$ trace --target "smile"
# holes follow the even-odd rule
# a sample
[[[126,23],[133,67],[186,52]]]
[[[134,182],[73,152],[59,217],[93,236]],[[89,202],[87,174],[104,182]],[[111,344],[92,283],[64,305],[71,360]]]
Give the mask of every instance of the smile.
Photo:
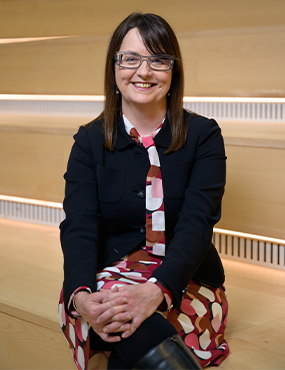
[[[153,86],[153,84],[147,83],[134,83],[135,86],[141,88],[149,88]]]

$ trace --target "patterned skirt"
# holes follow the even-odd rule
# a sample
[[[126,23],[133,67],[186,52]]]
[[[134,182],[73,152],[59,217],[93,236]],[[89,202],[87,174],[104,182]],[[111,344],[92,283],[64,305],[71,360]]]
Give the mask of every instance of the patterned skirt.
[[[183,299],[179,309],[175,308],[168,312],[164,313],[165,317],[175,328],[185,343],[200,363],[202,367],[211,366],[217,366],[229,355],[229,348],[227,343],[224,338],[224,334],[227,322],[228,306],[225,289],[224,287],[214,288],[197,284],[191,280],[188,285],[188,289],[187,293]],[[61,291],[59,305],[59,316],[61,327],[70,349],[75,363],[78,370],[93,369],[106,369],[107,365],[109,352],[95,351],[90,349],[90,344],[89,325],[82,317],[74,318],[67,315],[64,308],[63,297],[63,291]],[[149,253],[141,249],[131,253],[121,260],[114,263],[97,274],[98,289],[110,289],[115,286],[143,283],[147,281],[151,276],[153,271],[162,263],[162,258]]]

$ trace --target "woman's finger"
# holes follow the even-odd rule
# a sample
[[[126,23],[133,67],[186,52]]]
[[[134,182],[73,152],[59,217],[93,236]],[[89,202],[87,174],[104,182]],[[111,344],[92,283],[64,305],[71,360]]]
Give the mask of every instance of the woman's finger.
[[[129,323],[123,324],[120,322],[113,322],[109,324],[105,326],[104,325],[103,332],[108,334],[112,333],[116,333],[120,332],[120,333],[131,330],[131,324]]]
[[[112,317],[112,322],[125,322],[125,323],[130,321],[132,320],[132,316],[131,316],[130,312],[127,311],[127,307],[126,306],[126,311],[122,312],[117,314]]]
[[[100,315],[98,311],[98,313],[96,321],[97,324],[101,324],[105,322],[113,321],[113,318],[122,313],[126,311],[127,307],[127,302],[126,298],[122,298],[124,303],[122,304],[116,304],[116,300],[102,304],[100,308]],[[128,312],[125,317],[125,321],[128,321],[132,318]],[[121,315],[121,317],[124,321],[124,315]],[[121,298],[117,301],[117,302],[121,302]]]
[[[96,328],[93,327],[93,329],[104,341],[108,342],[113,343],[121,341],[121,336],[119,335],[110,335],[109,333],[105,333],[100,331],[97,331]]]
[[[131,336],[141,324],[144,321],[138,318],[135,318],[132,322],[129,329],[122,331],[121,337],[125,339]]]

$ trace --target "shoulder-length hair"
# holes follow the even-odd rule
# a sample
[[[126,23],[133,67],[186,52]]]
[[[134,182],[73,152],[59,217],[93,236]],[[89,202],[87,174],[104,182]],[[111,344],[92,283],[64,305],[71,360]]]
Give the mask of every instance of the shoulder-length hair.
[[[115,54],[120,48],[123,40],[127,33],[133,28],[137,28],[148,51],[152,54],[168,54],[175,57],[172,75],[171,87],[167,96],[167,112],[172,134],[172,141],[170,146],[166,152],[174,151],[180,148],[186,141],[187,130],[186,123],[184,119],[183,108],[184,78],[183,68],[180,48],[175,33],[167,22],[160,16],[153,14],[132,13],[117,27],[112,36],[108,48],[105,69],[105,81],[104,85],[105,99],[105,104],[104,109],[99,117],[102,122],[104,134],[104,143],[106,148],[113,150],[114,145],[116,138],[116,133],[118,114],[121,114],[121,94],[117,94],[117,89],[115,77]]]

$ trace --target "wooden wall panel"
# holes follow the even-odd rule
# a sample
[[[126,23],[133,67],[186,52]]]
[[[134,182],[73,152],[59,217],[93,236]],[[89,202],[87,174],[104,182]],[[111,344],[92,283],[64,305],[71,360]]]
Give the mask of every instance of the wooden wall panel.
[[[0,169],[1,177],[0,194],[13,195],[36,199],[42,199],[51,201],[62,202],[64,193],[64,184],[63,175],[66,169],[68,158],[73,141],[71,130],[58,132],[42,132],[32,128],[29,129],[21,128],[14,129],[0,128]],[[74,129],[74,133],[78,130]]]
[[[84,0],[59,0],[40,1],[36,0],[0,0],[0,37],[7,37],[11,38],[24,37],[60,36],[75,35],[110,35],[117,24],[129,14],[136,11],[159,13],[168,20],[177,32],[222,29],[228,28],[253,27],[259,26],[263,27],[284,24],[284,9],[285,5],[283,0],[231,0],[218,0],[214,2],[210,0],[197,1],[193,0],[178,0],[174,2],[162,0],[141,0],[106,0],[102,1]]]
[[[285,26],[274,28],[253,30],[249,28],[240,34],[240,30],[231,32],[227,31],[194,34],[187,32],[178,36],[181,46],[185,69],[185,95],[216,96],[285,96],[285,80],[279,77],[283,75],[283,62],[285,58]],[[0,72],[1,88],[0,93],[40,94],[103,95],[104,67],[108,37],[89,37],[74,37],[19,43],[6,44],[0,45]]]
[[[267,97],[276,96],[284,96],[285,92],[285,80],[279,77],[284,74],[283,68],[285,57],[285,26],[281,26],[274,28],[242,29],[236,30],[224,30],[201,33],[194,36],[187,34],[180,37],[179,40],[181,45],[185,67],[185,94],[192,96],[263,96]]]
[[[175,2],[166,2],[161,0],[144,2],[124,0],[119,2],[115,1],[72,0],[67,3],[63,0],[57,1],[15,0],[17,1],[0,1],[0,38],[47,37],[60,37],[64,36],[68,38],[26,42],[0,43],[0,93],[63,94],[103,94],[103,75],[107,43],[112,32],[119,22],[132,11],[156,12],[167,18],[176,32],[180,42],[185,66],[185,95],[212,96],[285,96],[285,80],[279,77],[283,75],[283,62],[285,58],[285,2],[280,0],[273,0],[269,2],[265,0],[234,0],[230,2],[223,0],[198,2],[193,0],[179,0]]]
[[[0,45],[0,93],[11,94],[15,93],[22,94],[37,94],[98,95],[103,94],[104,62],[108,40],[105,38],[99,39],[95,37],[71,37],[29,42],[6,44]]]
[[[276,148],[268,148],[249,146],[226,145],[227,163],[227,182],[225,195],[223,200],[222,217],[218,227],[232,230],[285,239],[285,150]]]

